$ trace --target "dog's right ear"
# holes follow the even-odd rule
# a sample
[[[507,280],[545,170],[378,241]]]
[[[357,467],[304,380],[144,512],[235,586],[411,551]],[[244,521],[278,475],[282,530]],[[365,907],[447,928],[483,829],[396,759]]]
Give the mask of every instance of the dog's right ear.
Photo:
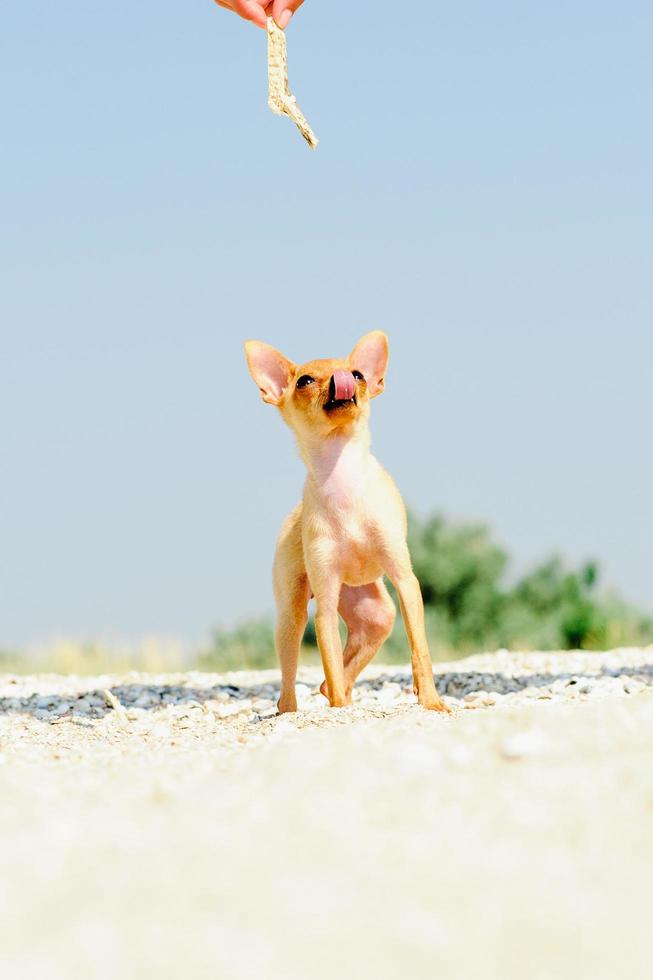
[[[295,370],[295,365],[276,349],[265,343],[251,340],[245,342],[245,350],[249,372],[259,389],[265,402],[278,406]]]

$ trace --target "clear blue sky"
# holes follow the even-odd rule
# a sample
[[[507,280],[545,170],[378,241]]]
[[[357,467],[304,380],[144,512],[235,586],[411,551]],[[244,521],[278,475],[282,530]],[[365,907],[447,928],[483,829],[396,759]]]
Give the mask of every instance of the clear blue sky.
[[[386,394],[373,405],[373,445],[415,509],[489,520],[522,567],[552,551],[602,560],[606,581],[653,607],[652,404],[653,251],[652,4],[594,2],[423,4],[412,21],[405,5],[307,1],[288,31],[291,83],[321,142],[312,154],[287,120],[272,117],[266,106],[265,35],[205,0],[117,0],[111,4],[33,2],[0,7],[0,372],[0,647],[63,635],[137,638],[149,632],[200,641],[212,625],[270,609],[269,566],[279,522],[301,493],[302,472],[289,435],[272,409],[261,403],[244,367],[241,344],[250,335],[274,343],[296,359],[346,354],[359,334],[376,327],[389,331],[392,357]]]

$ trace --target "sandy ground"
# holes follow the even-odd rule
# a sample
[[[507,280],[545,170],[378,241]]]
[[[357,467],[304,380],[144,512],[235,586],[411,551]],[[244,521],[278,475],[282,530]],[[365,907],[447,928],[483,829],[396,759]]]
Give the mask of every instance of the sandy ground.
[[[299,713],[274,718],[275,673],[78,678],[0,677],[0,975],[7,980],[99,978],[399,978],[643,978],[651,975],[651,872],[653,868],[653,650],[606,654],[488,655],[438,667],[438,684],[454,711],[446,718],[415,707],[406,668],[370,670],[353,707],[331,712],[314,692],[319,673],[303,671]]]

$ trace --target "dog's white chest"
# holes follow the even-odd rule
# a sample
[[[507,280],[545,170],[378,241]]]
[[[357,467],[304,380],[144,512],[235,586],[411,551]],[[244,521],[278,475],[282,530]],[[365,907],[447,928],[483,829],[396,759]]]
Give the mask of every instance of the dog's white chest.
[[[313,481],[312,485],[313,503],[310,508],[313,515],[315,538],[320,543],[317,551],[323,555],[326,562],[334,565],[345,584],[358,585],[372,582],[383,573],[378,552],[378,536],[375,532],[375,523],[371,511],[374,483],[378,478],[378,465],[367,448],[347,441],[334,439],[313,462],[312,471]]]
[[[367,461],[356,444],[334,439],[322,455],[316,468],[316,474],[321,496],[328,506],[340,510],[358,509],[358,503],[364,495],[368,477]]]

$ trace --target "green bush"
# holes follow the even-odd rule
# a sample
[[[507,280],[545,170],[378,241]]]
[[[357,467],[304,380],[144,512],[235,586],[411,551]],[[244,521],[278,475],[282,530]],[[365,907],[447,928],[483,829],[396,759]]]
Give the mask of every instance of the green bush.
[[[510,586],[504,581],[508,564],[506,552],[494,542],[488,528],[482,525],[454,525],[437,515],[421,522],[412,515],[410,521],[409,540],[415,571],[421,585],[425,604],[427,626],[433,643],[448,652],[466,653],[478,649],[605,649],[622,645],[641,645],[653,642],[653,620],[616,596],[599,588],[599,570],[596,562],[588,562],[576,570],[567,568],[559,557],[549,558]]]

